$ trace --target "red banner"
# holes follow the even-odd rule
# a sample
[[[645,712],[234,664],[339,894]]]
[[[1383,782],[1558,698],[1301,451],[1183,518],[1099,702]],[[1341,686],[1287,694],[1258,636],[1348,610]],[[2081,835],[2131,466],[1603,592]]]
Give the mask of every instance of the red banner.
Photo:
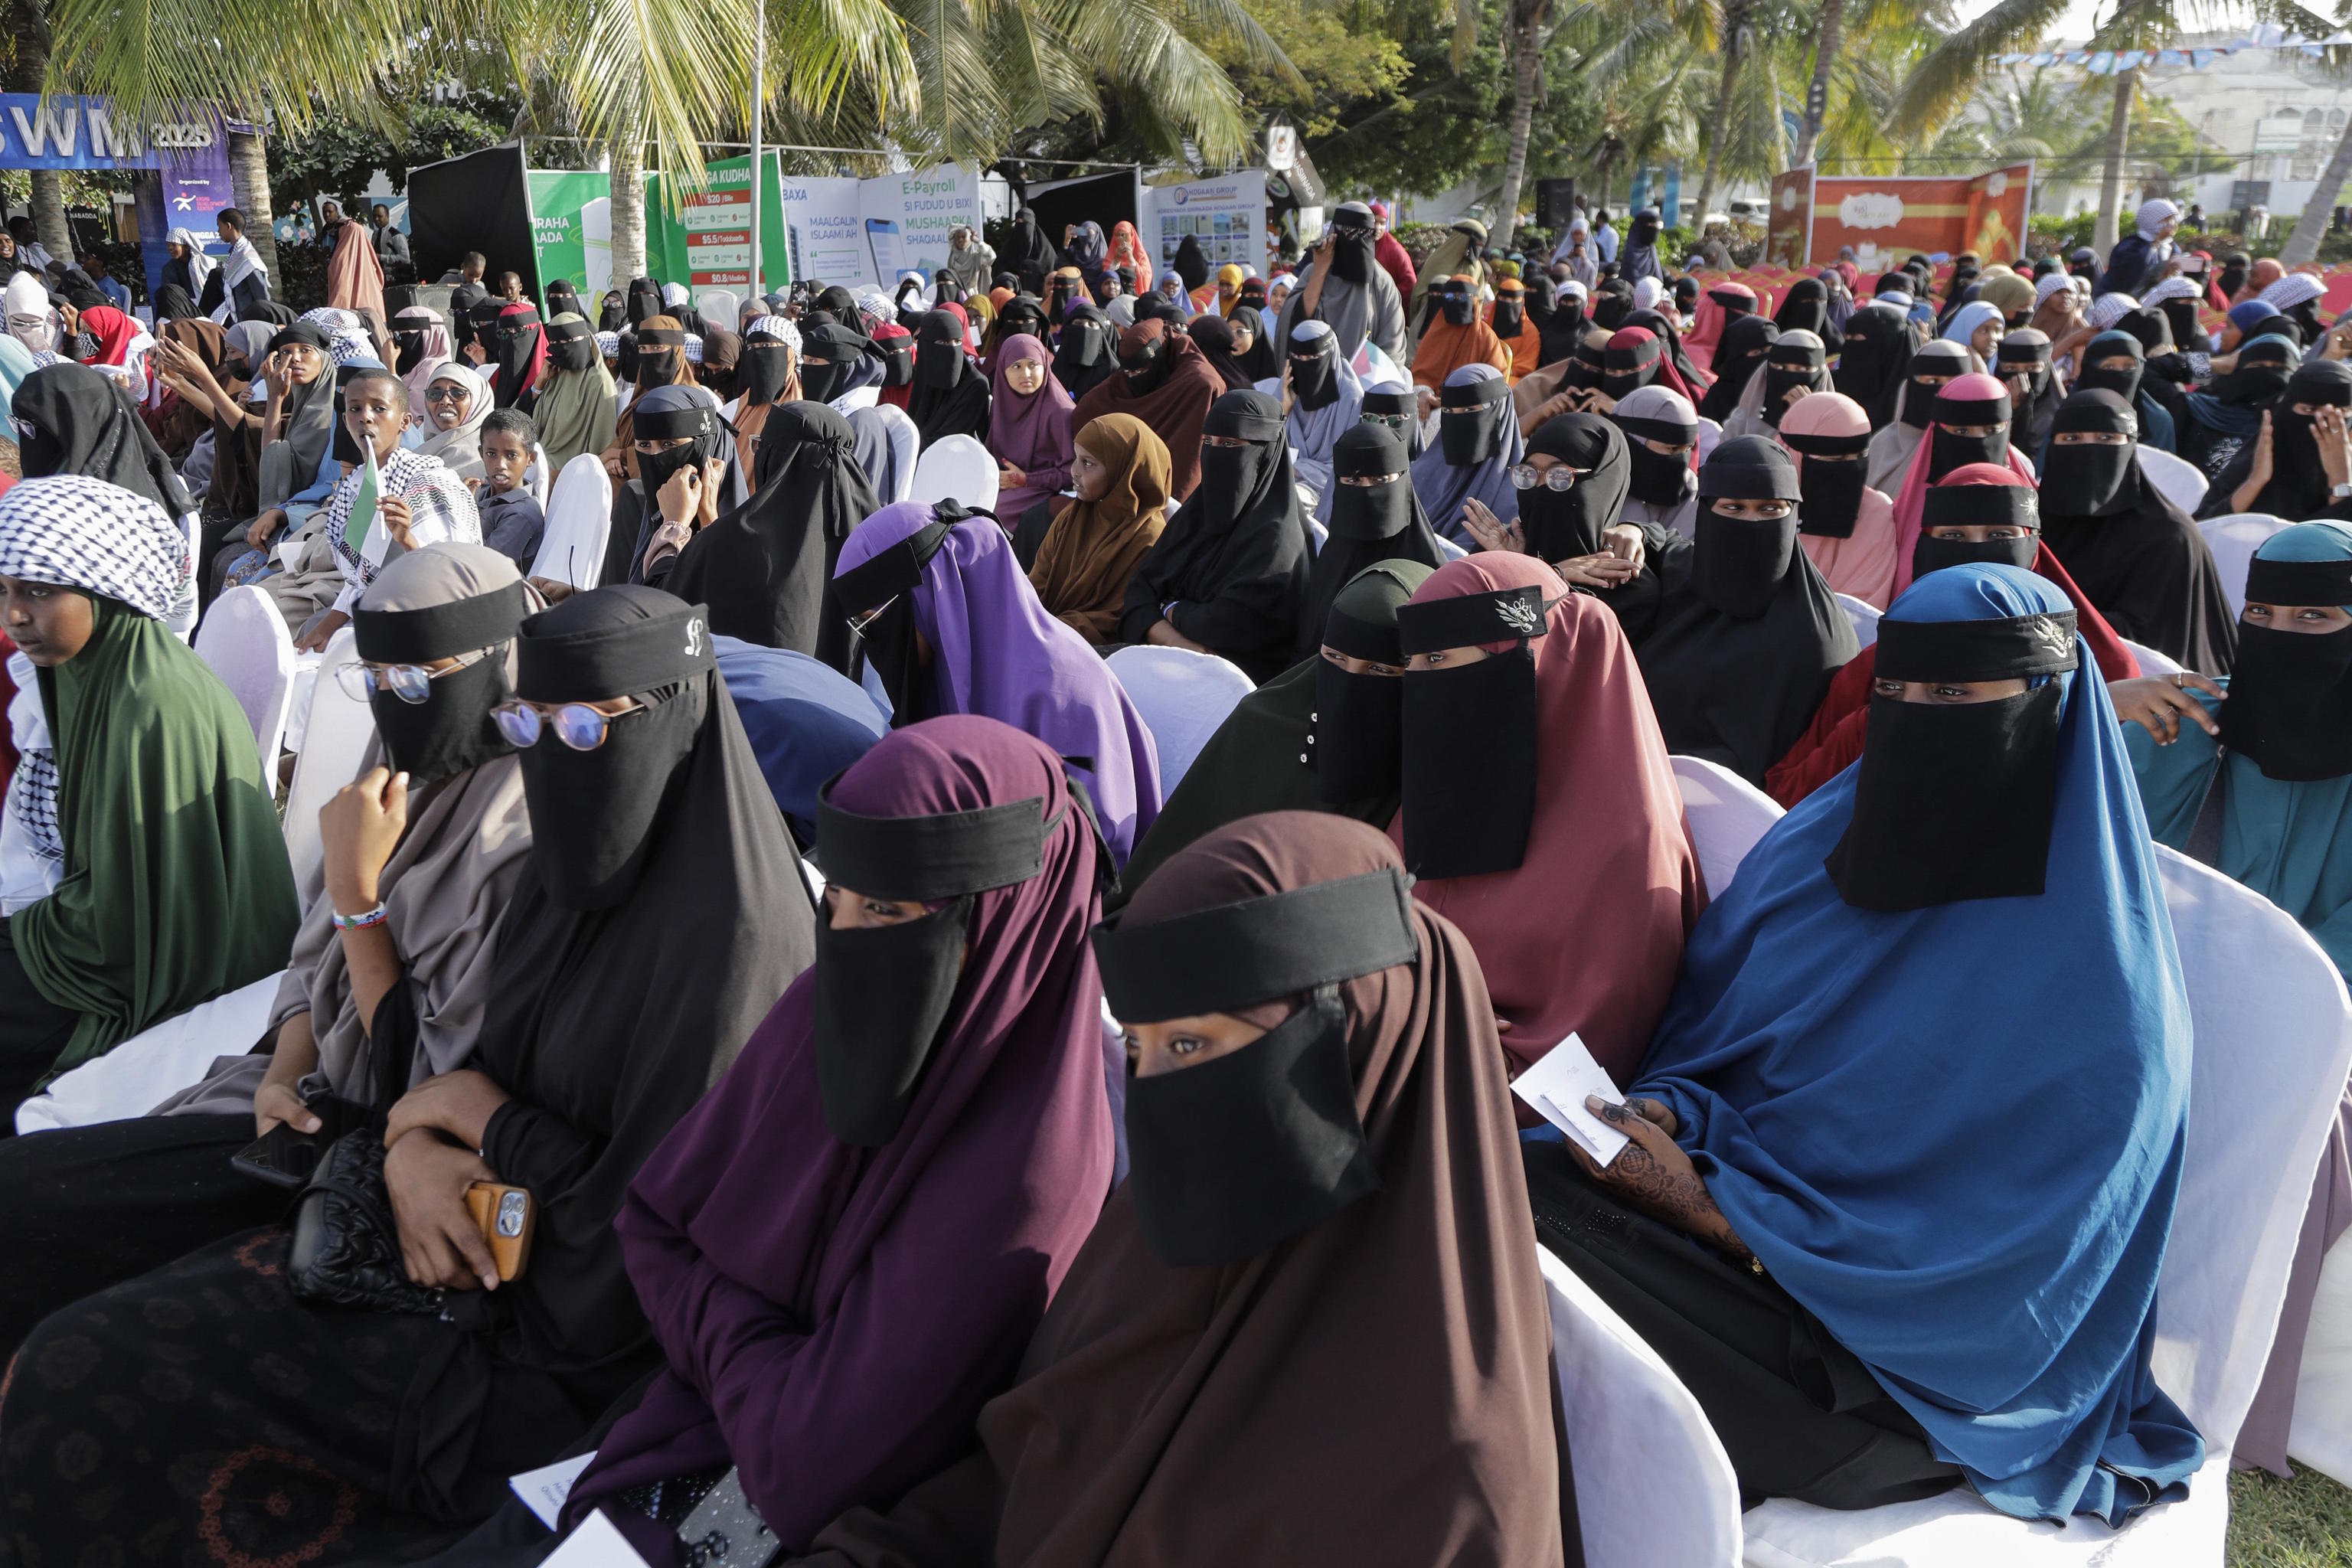
[[[1801,208],[1810,217],[1810,246],[1803,260],[1817,265],[1837,258],[1846,247],[1865,276],[1890,269],[1915,253],[1946,257],[1974,250],[1984,263],[2014,261],[2021,252],[2034,166],[2029,163],[1973,176],[1813,176],[1810,170],[1790,171],[1773,180],[1771,258],[1779,261],[1784,203],[1791,217]],[[1805,195],[1798,195],[1798,180],[1804,181]]]
[[[1812,223],[1815,178],[1815,169],[1810,165],[1776,174],[1770,183],[1765,264],[1775,267],[1792,268],[1803,266],[1808,258],[1809,231]]]

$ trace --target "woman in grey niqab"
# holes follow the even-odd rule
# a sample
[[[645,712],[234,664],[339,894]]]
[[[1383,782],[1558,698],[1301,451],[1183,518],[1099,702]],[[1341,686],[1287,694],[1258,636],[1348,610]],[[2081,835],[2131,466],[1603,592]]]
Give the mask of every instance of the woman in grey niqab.
[[[1360,423],[1364,385],[1345,356],[1336,356],[1333,363],[1333,396],[1319,408],[1307,408],[1295,385],[1290,388],[1285,430],[1291,447],[1297,479],[1318,496],[1313,513],[1317,521],[1328,524],[1332,502],[1334,443]],[[1328,323],[1317,320],[1299,323],[1291,331],[1291,354],[1322,353],[1322,342],[1334,335]],[[1279,373],[1276,379],[1259,384],[1255,389],[1278,397],[1283,393]]]

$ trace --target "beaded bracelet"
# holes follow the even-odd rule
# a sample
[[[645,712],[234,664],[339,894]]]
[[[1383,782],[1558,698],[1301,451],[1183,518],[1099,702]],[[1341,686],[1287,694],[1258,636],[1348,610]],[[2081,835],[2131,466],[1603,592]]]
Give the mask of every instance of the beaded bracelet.
[[[388,911],[383,905],[380,904],[372,910],[353,916],[346,916],[338,912],[331,916],[334,928],[342,931],[361,930],[382,924],[388,919]]]

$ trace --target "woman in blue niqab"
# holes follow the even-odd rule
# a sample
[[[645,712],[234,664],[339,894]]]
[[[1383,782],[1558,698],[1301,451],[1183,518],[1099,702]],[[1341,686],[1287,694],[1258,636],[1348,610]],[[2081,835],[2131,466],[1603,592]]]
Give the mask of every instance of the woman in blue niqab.
[[[2027,676],[2022,705],[2057,681],[2055,767],[2045,859],[2025,867],[2042,891],[1862,909],[1841,893],[1866,870],[1842,858],[1870,753],[1774,825],[1692,933],[1682,979],[1633,1092],[1662,1101],[1720,1215],[1774,1281],[1851,1351],[1990,1505],[2017,1517],[2059,1521],[2082,1512],[2115,1524],[2150,1503],[2178,1498],[2204,1458],[2201,1437],[2150,1375],[2157,1286],[2181,1174],[2190,1069],[2190,1016],[2154,853],[2110,700],[2079,637],[2069,670]],[[2071,637],[2072,606],[2054,584],[2007,565],[1966,564],[1924,576],[1888,610],[1887,622],[2006,622]],[[2026,813],[1980,817],[1986,845],[1941,845],[1951,867],[2014,851],[1995,839]],[[1926,735],[1970,706],[1920,709],[1880,694],[1907,733]],[[1918,831],[1931,846],[1937,814],[1921,811]]]

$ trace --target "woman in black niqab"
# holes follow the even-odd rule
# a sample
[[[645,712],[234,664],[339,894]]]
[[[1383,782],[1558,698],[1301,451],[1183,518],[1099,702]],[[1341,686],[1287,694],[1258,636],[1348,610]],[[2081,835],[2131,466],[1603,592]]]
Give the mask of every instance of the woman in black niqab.
[[[1069,304],[1055,336],[1055,353],[1053,374],[1074,401],[1083,399],[1086,394],[1118,370],[1115,331],[1103,311],[1089,301],[1081,300]]]
[[[1830,323],[1831,311],[1827,285],[1817,278],[1802,278],[1792,283],[1773,314],[1775,324],[1783,331],[1797,330],[1811,331],[1822,338],[1828,356],[1833,359],[1842,352],[1842,333]]]
[[[2261,435],[2249,436],[2210,485],[2197,514],[2202,519],[2242,511],[2266,513],[2295,522],[2336,515],[2330,483],[2319,458],[2314,432],[2314,416],[2294,414],[2295,405],[2352,408],[2352,363],[2314,357],[2296,367],[2264,407],[2272,431],[2272,477],[2245,507],[2235,504],[2234,497],[2250,480]],[[2246,351],[2240,351],[2241,372],[2246,366]],[[2216,378],[2215,393],[2224,378]]]
[[[1700,399],[1696,410],[1701,417],[1722,423],[1729,419],[1751,375],[1759,372],[1771,346],[1779,340],[1780,329],[1775,323],[1758,314],[1739,316],[1725,326],[1712,361],[1716,379]]]
[[[1238,306],[1226,317],[1237,338],[1245,331],[1253,339],[1246,349],[1237,349],[1235,358],[1242,370],[1254,382],[1276,378],[1281,372],[1280,361],[1269,334],[1264,313],[1260,308],[1244,303]]]
[[[921,318],[916,342],[914,380],[907,409],[926,448],[952,435],[965,435],[985,440],[990,416],[991,397],[988,379],[972,364],[965,350],[962,323],[955,313],[942,310],[927,312]]]
[[[1231,322],[1210,312],[1203,315],[1188,330],[1191,339],[1213,370],[1216,372],[1227,391],[1249,389],[1255,382],[1240,363],[1234,350],[1234,338]]]
[[[796,402],[772,407],[754,457],[754,493],[698,532],[677,557],[663,585],[670,592],[709,605],[711,629],[719,635],[810,655],[847,674],[852,657],[846,618],[835,606],[831,584],[843,541],[881,505],[856,456],[854,431],[845,417],[819,403]]]
[[[1055,250],[1037,224],[1034,212],[1025,206],[1016,212],[1001,261],[1017,275],[1022,290],[1042,296],[1045,277],[1055,268]]]
[[[1210,266],[1201,248],[1198,237],[1187,235],[1181,241],[1172,259],[1169,264],[1179,275],[1188,294],[1196,292],[1206,284],[1211,275]]]
[[[1201,483],[1139,564],[1129,584],[1118,632],[1122,641],[1142,644],[1163,619],[1184,638],[1237,664],[1254,680],[1265,680],[1292,663],[1310,573],[1311,536],[1299,501],[1280,405],[1268,395],[1247,390],[1225,394],[1215,401],[1204,419]]]
[[[1332,449],[1333,492],[1328,522],[1328,537],[1314,556],[1298,624],[1297,658],[1309,657],[1321,646],[1331,605],[1342,589],[1360,573],[1383,561],[1412,562],[1434,569],[1447,560],[1412,482],[1411,463],[1403,441],[1383,426],[1360,423],[1337,438]]]
[[[1848,316],[1832,378],[1836,389],[1864,407],[1874,433],[1894,420],[1895,399],[1904,384],[1916,337],[1906,316],[1895,307],[1874,303],[1856,309]]]
[[[2092,387],[2073,392],[2053,417],[2051,446],[2043,452],[2039,502],[2042,542],[2118,635],[2160,652],[2186,668],[2214,676],[2229,673],[2236,647],[2236,621],[2210,547],[2195,523],[2145,478],[2137,459],[2138,420],[2133,409],[2115,392]],[[2122,445],[2066,441],[2066,436],[2092,433],[2129,437]]]

